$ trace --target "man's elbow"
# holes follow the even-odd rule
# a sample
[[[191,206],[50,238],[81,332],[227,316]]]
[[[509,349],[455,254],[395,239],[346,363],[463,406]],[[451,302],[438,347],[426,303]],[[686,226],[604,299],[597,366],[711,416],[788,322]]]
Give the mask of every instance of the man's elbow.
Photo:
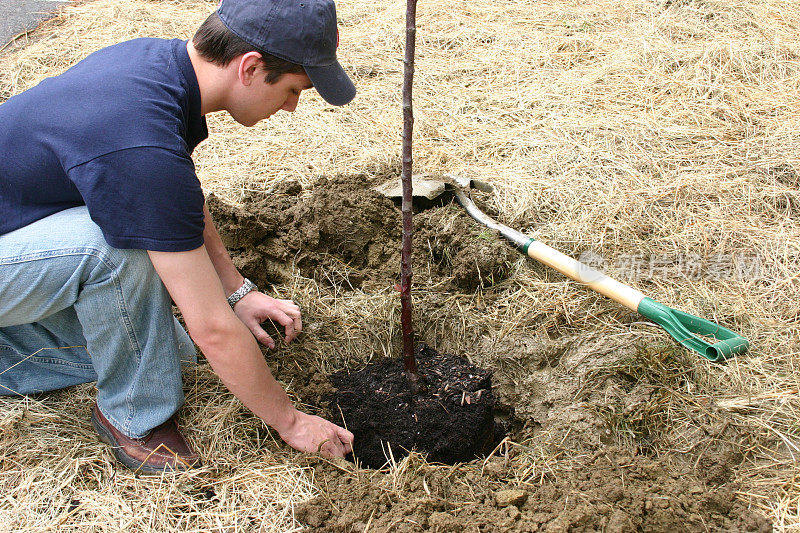
[[[207,319],[195,324],[187,324],[190,336],[206,357],[207,359],[212,360],[225,353],[237,339],[247,331],[243,324],[234,317],[232,321],[229,317],[221,317],[217,319]]]

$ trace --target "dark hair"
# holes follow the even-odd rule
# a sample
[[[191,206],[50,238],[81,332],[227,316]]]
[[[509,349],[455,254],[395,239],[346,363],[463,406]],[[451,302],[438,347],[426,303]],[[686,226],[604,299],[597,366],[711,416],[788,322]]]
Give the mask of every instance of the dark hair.
[[[204,59],[222,67],[227,66],[234,58],[254,50],[260,54],[263,68],[268,72],[266,82],[272,84],[278,81],[281,76],[286,73],[304,73],[302,66],[271,55],[251,45],[229,30],[221,20],[215,11],[208,17],[198,29],[192,40],[193,46]]]

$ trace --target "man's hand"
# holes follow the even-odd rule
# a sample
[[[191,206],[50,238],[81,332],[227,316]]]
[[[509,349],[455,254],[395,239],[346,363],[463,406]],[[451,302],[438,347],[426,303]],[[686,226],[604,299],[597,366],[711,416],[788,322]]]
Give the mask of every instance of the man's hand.
[[[278,300],[253,291],[236,303],[236,317],[225,299],[222,284],[205,248],[205,246],[186,252],[148,252],[153,265],[185,319],[189,333],[206,356],[213,369],[227,387],[257,416],[276,430],[286,443],[297,450],[341,457],[352,450],[353,434],[324,419],[298,411],[271,373],[254,337],[268,345],[274,342],[260,327],[260,322],[271,318],[285,327],[287,340],[293,339],[302,328],[299,307],[287,300]],[[253,334],[249,334],[246,322]]]
[[[261,326],[263,322],[270,320],[279,324],[285,328],[285,342],[290,342],[302,331],[301,310],[292,300],[275,299],[257,291],[252,291],[235,304],[234,311],[241,321],[247,326],[258,341],[272,350],[276,346],[274,341]]]
[[[295,410],[293,419],[287,428],[276,428],[281,438],[294,449],[305,452],[318,453],[328,457],[343,457],[352,451],[352,445],[354,438],[353,434],[345,429],[322,418]]]

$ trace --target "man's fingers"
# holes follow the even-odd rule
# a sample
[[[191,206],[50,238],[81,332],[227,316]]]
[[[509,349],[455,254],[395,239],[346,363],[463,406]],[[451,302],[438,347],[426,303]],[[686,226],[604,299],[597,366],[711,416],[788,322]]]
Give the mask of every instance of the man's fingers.
[[[342,442],[343,455],[346,455],[352,452],[352,446],[351,444],[347,442]]]
[[[282,311],[278,311],[272,315],[271,320],[279,324],[284,327],[285,331],[285,340],[287,343],[296,337],[297,333],[294,326],[294,320],[288,315]]]
[[[317,452],[325,456],[332,457],[343,457],[344,453],[343,448],[337,437],[334,436],[333,438],[326,439],[321,442],[317,447]]]
[[[354,440],[354,435],[349,431],[336,425],[336,432],[342,444],[344,454],[351,453],[352,451],[352,444]]]
[[[286,342],[288,343],[298,335],[302,330],[302,324],[299,316],[292,319],[291,326],[286,324]],[[291,328],[291,335],[289,332]]]
[[[353,434],[340,426],[331,423],[333,434],[330,438],[324,440],[320,446],[324,453],[327,452],[336,457],[343,457],[352,451]]]
[[[259,324],[255,324],[251,329],[256,339],[262,344],[266,346],[271,349],[275,349],[275,343],[269,334],[267,334]]]
[[[329,447],[328,447],[331,451],[331,456],[338,457],[344,457],[345,454],[343,445],[341,443],[338,438],[334,438],[329,441]]]
[[[286,315],[290,317],[293,321],[293,325],[295,333],[295,336],[302,331],[302,316],[300,308],[293,301],[289,300],[279,300],[283,305],[283,310]]]
[[[350,432],[339,426],[328,421],[323,421],[324,424],[328,426],[329,436],[320,442],[317,449],[318,453],[322,453],[330,456],[343,457],[352,451],[352,444],[353,436]]]
[[[236,313],[248,326],[259,341],[268,346],[274,348],[274,343],[270,337],[260,329],[260,324],[268,320],[278,327],[282,326],[284,330],[286,343],[291,342],[302,330],[301,309],[291,300],[275,299],[261,293],[250,293],[259,295],[256,297],[252,297],[248,300],[242,299],[242,305],[237,306]]]
[[[285,432],[281,433],[281,437],[287,444],[300,451],[322,454],[327,457],[343,457],[352,451],[352,433],[323,418],[298,411],[298,417],[294,424]]]
[[[288,343],[292,341],[296,337],[298,333],[295,328],[295,324],[293,319],[287,315],[284,314],[283,317],[285,317],[285,321],[280,322],[285,328],[285,341]]]

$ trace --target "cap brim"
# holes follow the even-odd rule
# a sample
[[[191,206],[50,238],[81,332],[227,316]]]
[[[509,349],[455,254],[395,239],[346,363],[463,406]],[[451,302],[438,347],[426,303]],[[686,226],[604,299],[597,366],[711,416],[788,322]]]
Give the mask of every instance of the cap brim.
[[[329,65],[317,67],[304,66],[305,71],[317,91],[324,100],[333,105],[339,106],[344,105],[352,101],[356,93],[356,88],[338,61]]]

